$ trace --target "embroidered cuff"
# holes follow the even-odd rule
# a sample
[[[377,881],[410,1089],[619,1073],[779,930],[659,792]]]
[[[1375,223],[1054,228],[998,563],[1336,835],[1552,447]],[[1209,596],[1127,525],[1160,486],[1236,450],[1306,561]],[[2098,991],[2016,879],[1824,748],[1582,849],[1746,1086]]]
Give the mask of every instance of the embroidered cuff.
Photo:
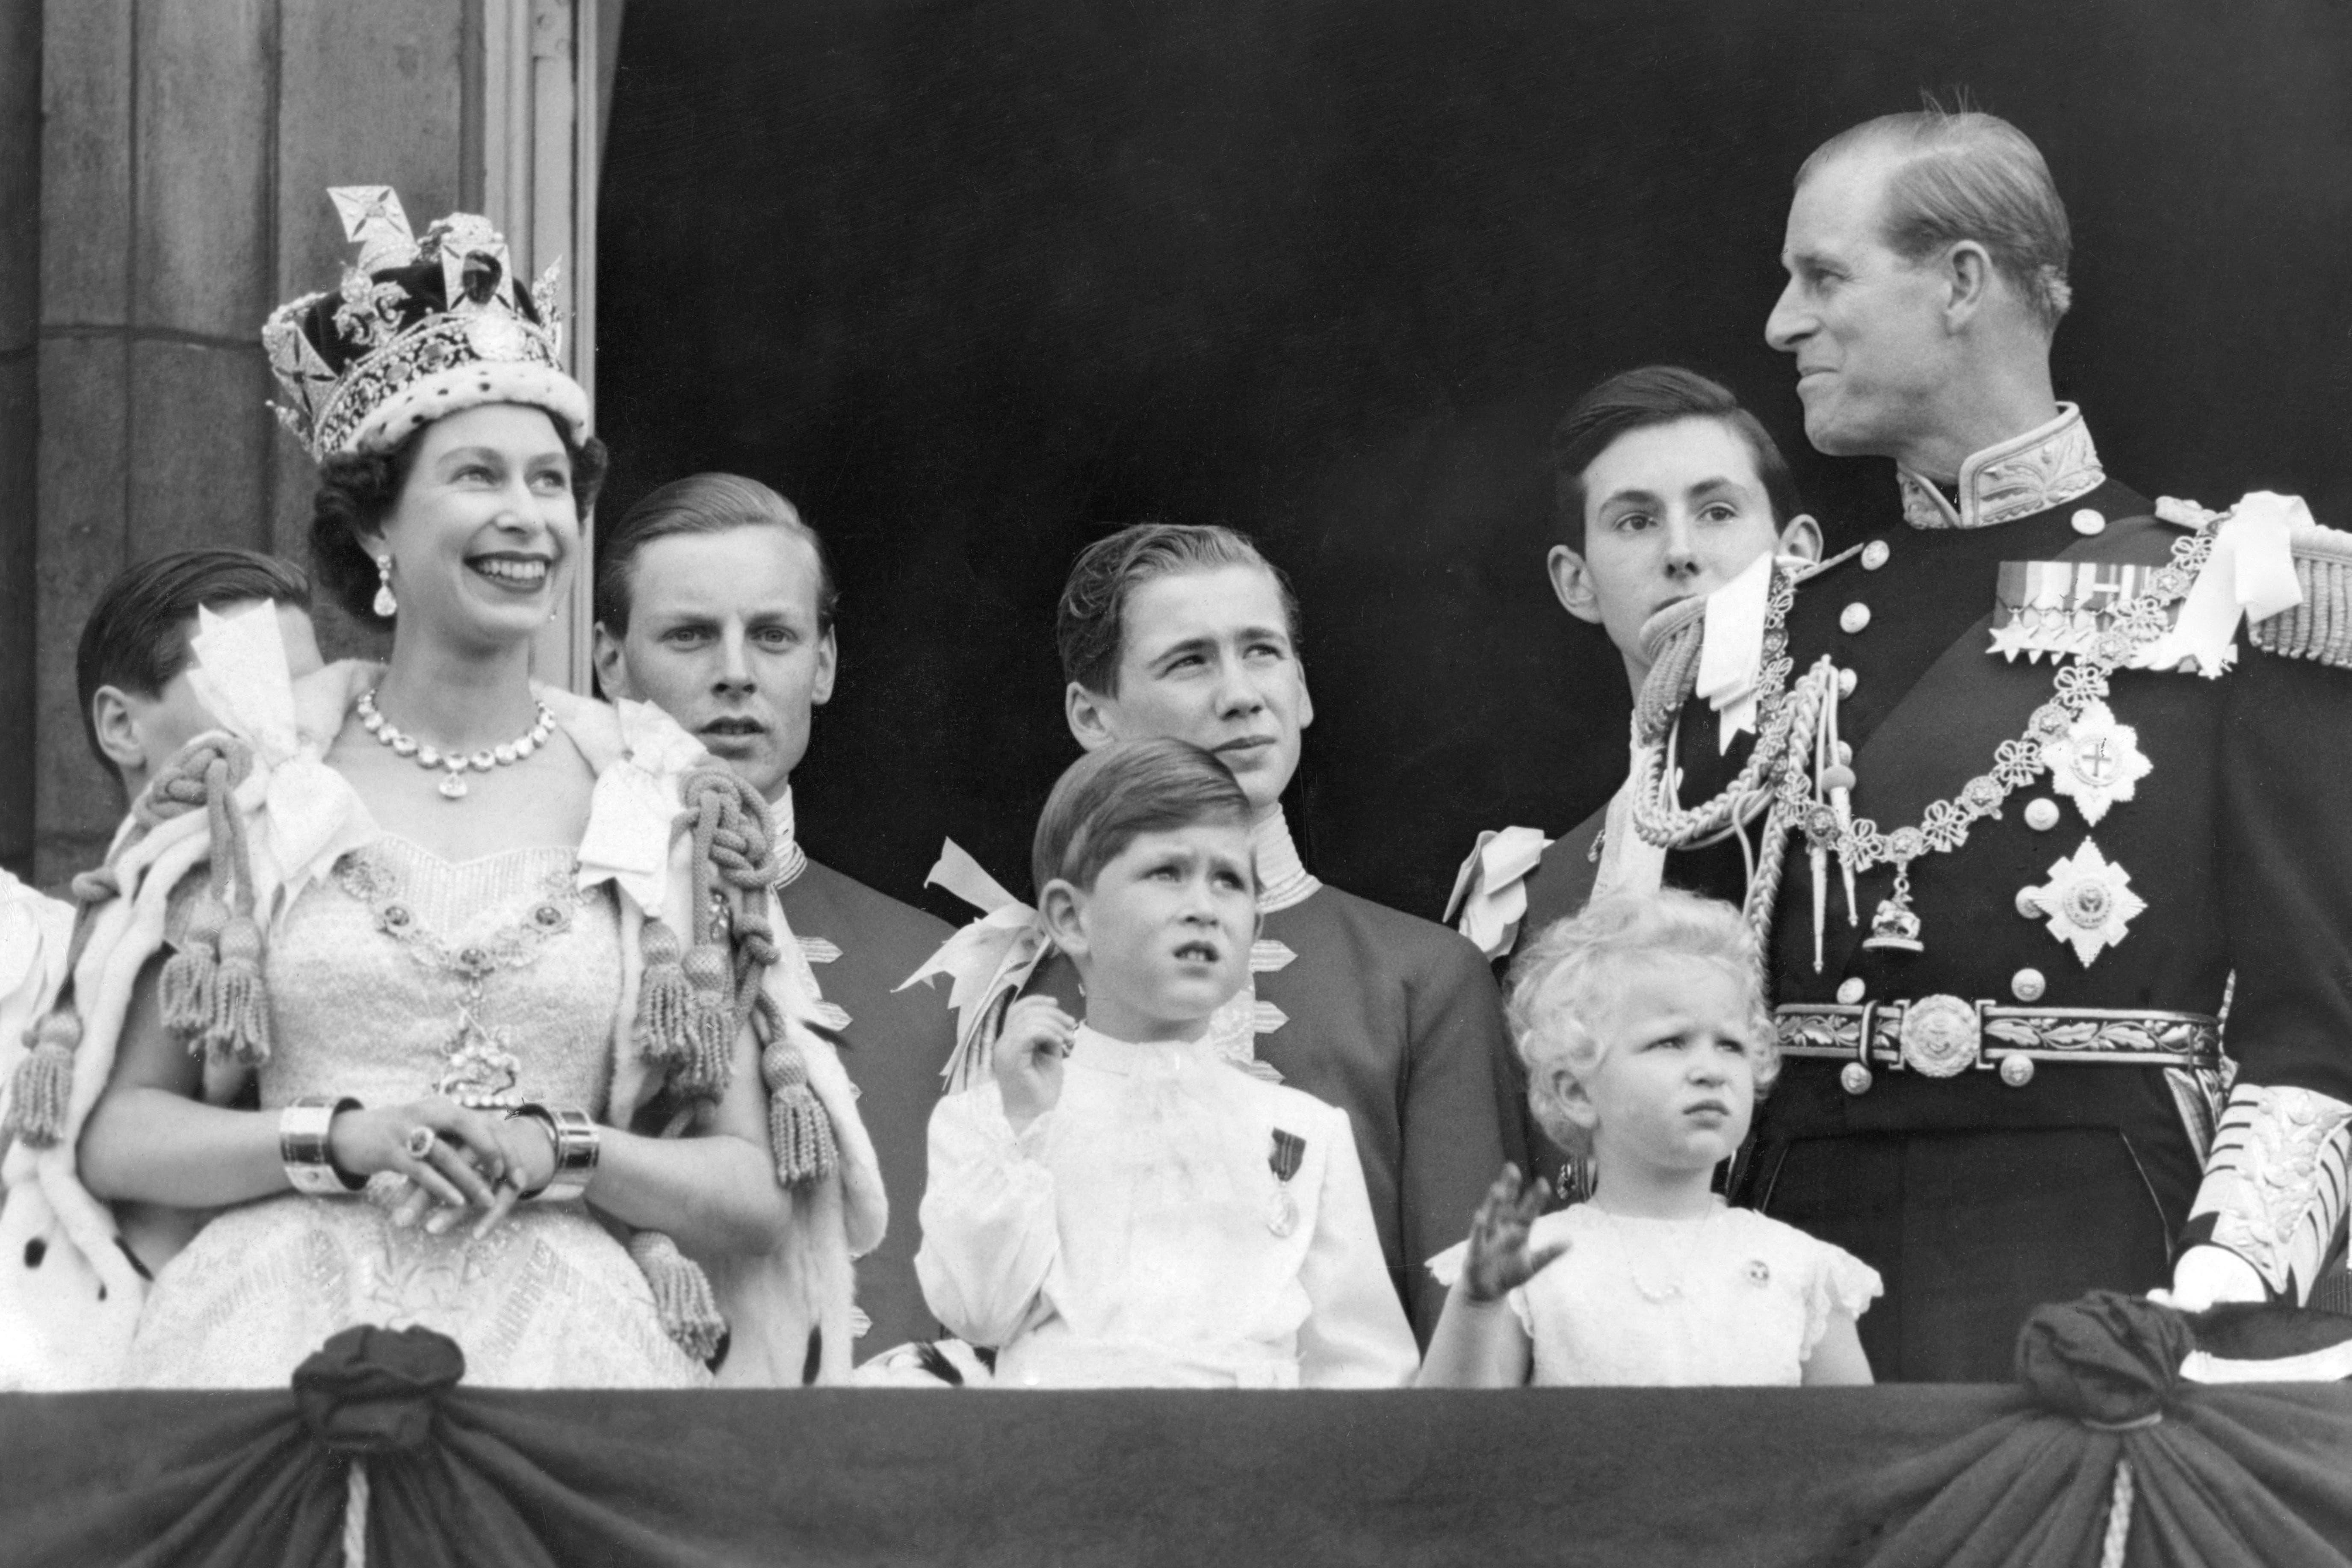
[[[2233,1089],[2218,1124],[2213,1149],[2183,1240],[2184,1245],[2209,1244],[2228,1249],[2253,1268],[2274,1300],[2299,1304],[2307,1300],[2346,1212],[2348,1167],[2352,1167],[2352,1105],[2302,1089],[2240,1084]]]

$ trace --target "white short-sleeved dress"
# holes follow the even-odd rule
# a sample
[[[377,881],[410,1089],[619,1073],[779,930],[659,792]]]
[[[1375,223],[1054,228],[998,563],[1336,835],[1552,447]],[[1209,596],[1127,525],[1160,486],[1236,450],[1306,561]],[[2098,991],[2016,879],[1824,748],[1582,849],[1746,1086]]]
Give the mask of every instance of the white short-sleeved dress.
[[[1531,1383],[1542,1385],[1796,1385],[1834,1312],[1858,1317],[1884,1289],[1879,1274],[1849,1254],[1777,1220],[1720,1204],[1698,1220],[1621,1217],[1583,1203],[1539,1217],[1530,1231],[1531,1251],[1566,1241],[1569,1250],[1507,1298],[1532,1342]],[[1466,1253],[1466,1242],[1435,1257],[1428,1267],[1450,1286]]]

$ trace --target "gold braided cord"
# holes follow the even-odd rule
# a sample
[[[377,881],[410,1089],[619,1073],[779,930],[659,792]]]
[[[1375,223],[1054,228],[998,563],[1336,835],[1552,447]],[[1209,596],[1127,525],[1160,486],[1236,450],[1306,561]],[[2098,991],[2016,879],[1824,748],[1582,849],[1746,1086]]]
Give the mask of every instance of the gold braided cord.
[[[1634,741],[1649,751],[1633,806],[1633,827],[1646,843],[1669,849],[1688,848],[1714,841],[1750,819],[1773,793],[1770,776],[1786,762],[1800,705],[1788,701],[1792,661],[1787,650],[1786,618],[1794,598],[1794,574],[1775,570],[1768,599],[1759,691],[1758,740],[1738,776],[1707,802],[1689,808],[1672,804],[1672,719],[1688,700],[1696,681],[1704,619],[1696,616],[1677,630],[1659,654],[1636,710]]]

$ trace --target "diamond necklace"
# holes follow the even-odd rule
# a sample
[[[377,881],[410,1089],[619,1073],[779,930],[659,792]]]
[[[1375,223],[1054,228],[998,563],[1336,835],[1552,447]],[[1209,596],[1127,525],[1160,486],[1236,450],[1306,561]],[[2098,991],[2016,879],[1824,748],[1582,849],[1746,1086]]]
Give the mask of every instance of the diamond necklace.
[[[411,757],[425,770],[446,770],[437,790],[446,798],[457,801],[469,793],[463,775],[468,769],[488,773],[493,767],[509,765],[531,754],[551,736],[555,721],[543,702],[535,703],[537,719],[531,728],[517,740],[468,753],[454,751],[446,753],[412,737],[383,718],[375,705],[376,689],[372,689],[361,697],[356,706],[363,729],[397,755]]]

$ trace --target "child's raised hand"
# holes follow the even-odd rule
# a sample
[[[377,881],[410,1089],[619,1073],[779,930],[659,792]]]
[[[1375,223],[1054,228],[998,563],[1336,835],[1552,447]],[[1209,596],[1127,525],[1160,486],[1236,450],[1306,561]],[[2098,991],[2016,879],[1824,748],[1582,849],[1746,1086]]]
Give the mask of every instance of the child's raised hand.
[[[1058,1101],[1063,1078],[1063,1060],[1070,1049],[1077,1024],[1050,995],[1037,994],[1018,999],[1009,1007],[992,1053],[992,1069],[1003,1100],[1006,1116],[1017,1134]]]
[[[1545,1184],[1538,1177],[1528,1177],[1523,1184],[1517,1164],[1508,1163],[1481,1203],[1474,1217],[1463,1275],[1464,1289],[1472,1300],[1484,1303],[1499,1300],[1569,1249],[1565,1241],[1530,1251],[1530,1226],[1543,1210],[1548,1195]]]

